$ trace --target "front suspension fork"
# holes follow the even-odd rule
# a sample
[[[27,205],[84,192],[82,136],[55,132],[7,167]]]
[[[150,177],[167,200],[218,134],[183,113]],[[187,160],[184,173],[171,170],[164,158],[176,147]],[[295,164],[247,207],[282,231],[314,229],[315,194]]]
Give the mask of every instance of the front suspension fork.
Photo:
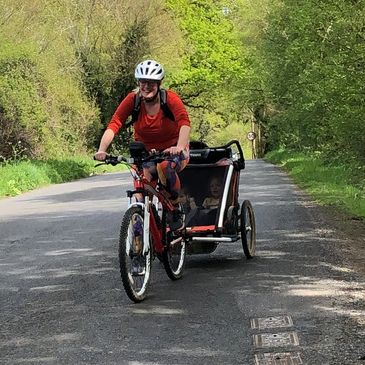
[[[148,197],[145,197],[144,222],[144,238],[145,240],[149,239],[150,235],[152,236],[154,250],[158,253],[162,253],[164,249],[163,240],[164,240],[163,229],[162,224],[158,225],[156,219],[158,219],[152,211],[151,213],[151,209],[154,209],[153,205],[150,201]],[[156,215],[158,214],[156,211]]]

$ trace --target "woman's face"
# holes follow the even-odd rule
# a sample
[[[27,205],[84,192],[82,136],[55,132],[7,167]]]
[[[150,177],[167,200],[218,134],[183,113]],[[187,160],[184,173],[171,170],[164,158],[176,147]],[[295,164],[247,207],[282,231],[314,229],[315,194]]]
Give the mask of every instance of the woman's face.
[[[221,189],[222,187],[220,181],[217,179],[213,179],[210,183],[210,187],[211,195],[215,198],[220,198],[221,193]]]
[[[142,97],[149,99],[154,97],[158,91],[159,81],[151,80],[140,79],[138,82]]]

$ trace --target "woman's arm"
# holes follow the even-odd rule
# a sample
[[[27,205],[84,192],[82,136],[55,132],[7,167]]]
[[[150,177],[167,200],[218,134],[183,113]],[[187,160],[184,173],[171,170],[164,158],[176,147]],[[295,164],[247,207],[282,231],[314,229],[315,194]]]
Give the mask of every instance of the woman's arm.
[[[181,151],[185,149],[189,145],[190,133],[191,127],[189,126],[184,125],[180,128],[179,135],[177,146],[179,148],[181,148]]]
[[[119,105],[117,109],[113,115],[111,120],[108,125],[108,126],[103,135],[100,142],[98,152],[94,154],[95,159],[103,161],[106,157],[106,152],[113,140],[115,135],[117,134],[125,121],[132,112],[134,105],[134,99],[136,93],[132,92],[127,95]]]
[[[190,129],[190,126],[184,125],[180,128],[179,134],[178,141],[176,146],[173,146],[164,150],[164,152],[167,152],[172,155],[178,155],[183,151],[189,146]]]
[[[115,135],[112,129],[106,129],[101,139],[98,151],[95,155],[95,158],[102,161],[105,160],[107,154],[106,153],[107,150],[109,146],[113,140]]]

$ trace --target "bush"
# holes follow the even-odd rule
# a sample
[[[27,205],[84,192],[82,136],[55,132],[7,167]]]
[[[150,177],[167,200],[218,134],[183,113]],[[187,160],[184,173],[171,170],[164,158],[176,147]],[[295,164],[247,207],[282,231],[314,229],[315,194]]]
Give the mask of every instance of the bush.
[[[7,163],[0,166],[0,197],[9,196],[14,196],[22,193],[42,186],[69,181],[88,176],[94,171],[94,161],[87,158],[72,158],[74,159],[52,160],[42,161],[30,160],[13,163]]]
[[[32,156],[38,156],[42,153],[40,148],[43,137],[43,129],[48,117],[47,111],[42,99],[44,92],[44,83],[37,70],[36,64],[34,60],[34,53],[30,48],[22,47],[13,47],[6,43],[0,44],[0,121],[1,125],[0,134],[0,154],[3,159],[12,159],[23,155]]]
[[[57,158],[84,152],[93,145],[94,136],[97,132],[99,117],[99,112],[92,100],[88,100],[81,82],[79,78],[80,74],[75,70],[69,73],[61,72],[57,58],[46,54],[39,54],[35,49],[35,45],[26,43],[14,44],[6,41],[0,44],[0,161],[18,160],[25,157],[43,159],[52,157]]]

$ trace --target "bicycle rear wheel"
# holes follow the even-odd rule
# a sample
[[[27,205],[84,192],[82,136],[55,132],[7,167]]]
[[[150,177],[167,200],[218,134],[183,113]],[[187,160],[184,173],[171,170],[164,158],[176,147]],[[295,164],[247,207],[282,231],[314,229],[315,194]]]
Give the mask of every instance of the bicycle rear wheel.
[[[240,216],[240,228],[241,238],[243,250],[245,254],[248,259],[253,258],[255,253],[256,245],[256,233],[255,218],[253,209],[251,204],[249,200],[244,200],[242,204]]]
[[[186,254],[186,242],[182,236],[178,237],[174,236],[171,232],[167,232],[167,244],[162,255],[162,259],[166,273],[171,280],[177,280],[181,278],[184,270]]]
[[[121,276],[124,288],[129,298],[135,302],[140,302],[145,299],[151,276],[151,265],[152,259],[150,236],[147,242],[148,247],[144,247],[144,217],[142,208],[138,207],[130,207],[125,213],[121,225],[119,241],[119,259]]]

